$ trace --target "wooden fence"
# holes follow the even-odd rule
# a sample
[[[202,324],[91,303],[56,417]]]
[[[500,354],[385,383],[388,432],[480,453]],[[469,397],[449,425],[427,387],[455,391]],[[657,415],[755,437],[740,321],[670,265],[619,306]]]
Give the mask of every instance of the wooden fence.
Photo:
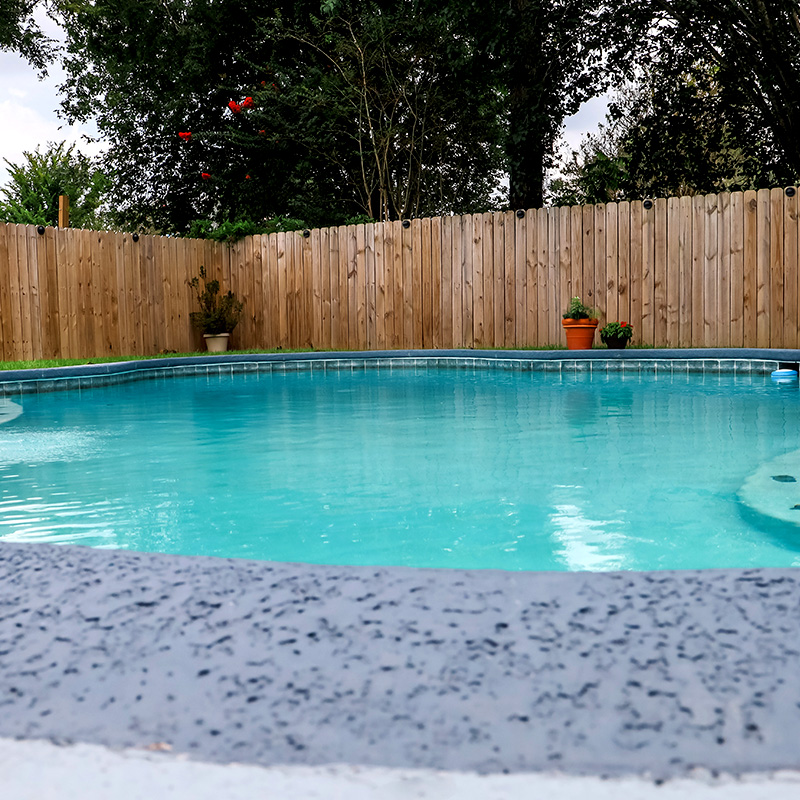
[[[249,237],[231,246],[206,241],[50,228],[39,234],[37,228],[0,224],[0,355],[4,360],[139,354],[202,349],[202,339],[188,321],[195,302],[188,280],[203,266],[245,302],[245,317],[231,338],[233,347],[357,349],[526,347],[564,343],[560,315],[575,294],[598,309],[601,320],[629,321],[634,327],[634,341],[657,346],[698,347],[799,347],[798,195],[775,189],[740,193],[661,199],[649,203],[631,202],[469,215],[323,229]]]

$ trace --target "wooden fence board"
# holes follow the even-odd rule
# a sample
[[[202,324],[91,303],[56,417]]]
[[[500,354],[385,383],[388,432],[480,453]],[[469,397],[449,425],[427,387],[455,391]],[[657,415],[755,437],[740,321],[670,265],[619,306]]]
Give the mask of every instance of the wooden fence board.
[[[704,285],[703,274],[705,259],[705,199],[703,195],[697,195],[692,198],[692,326],[691,347],[702,347],[704,342]]]
[[[0,224],[0,356],[4,360],[18,360],[19,356],[14,342],[13,327],[19,312],[12,311],[11,282],[10,239],[13,233],[10,225]]]
[[[536,265],[538,292],[538,304],[537,327],[540,345],[556,344],[558,340],[554,340],[551,335],[551,317],[556,311],[552,304],[548,264],[549,250],[547,209],[539,209],[534,212],[536,216],[537,240]]]
[[[679,324],[678,347],[691,347],[692,339],[692,202],[691,197],[686,196],[679,199],[678,265],[679,299]]]
[[[526,346],[528,338],[526,328],[527,285],[526,250],[526,228],[524,217],[520,218],[514,214],[512,218],[515,235],[515,297],[516,305],[514,319],[515,326],[514,343],[515,347]]]
[[[658,347],[663,347],[667,345],[667,320],[668,314],[667,303],[668,287],[667,264],[667,199],[659,198],[654,201],[654,245],[653,268],[653,300],[654,344]]]
[[[442,348],[454,348],[453,313],[452,288],[453,273],[452,268],[452,231],[455,217],[450,216],[442,218],[441,246],[441,300],[440,304],[442,324]]]
[[[770,192],[767,188],[757,191],[758,214],[757,219],[756,289],[756,347],[769,347],[771,326],[769,316],[771,304],[770,295],[771,282],[769,273],[771,261],[770,254],[771,232],[771,213]]]
[[[604,270],[605,274],[605,283],[603,287],[604,299],[605,322],[620,321],[618,288],[619,274],[619,209],[617,203],[608,203],[605,208],[606,218],[606,245]],[[627,321],[627,316],[621,319]]]
[[[494,214],[484,212],[481,216],[481,255],[483,278],[482,294],[483,298],[483,310],[482,314],[484,346],[490,348],[496,346],[495,329],[495,302],[494,279],[495,274],[494,263]]]
[[[536,212],[528,209],[525,216],[526,238],[526,328],[527,336],[525,346],[537,346],[539,342],[538,316],[537,312],[539,300],[538,285],[538,276],[536,260],[537,244]],[[578,235],[580,235],[580,224],[578,224]]]
[[[769,312],[770,347],[784,348],[784,251],[784,232],[783,228],[784,218],[784,211],[783,207],[784,193],[781,188],[775,188],[769,191],[770,213],[769,270],[770,281]]]
[[[620,321],[631,323],[630,292],[631,223],[631,210],[629,201],[624,201],[619,204],[617,213],[618,217],[617,223],[618,227],[617,248],[618,255],[617,270],[617,313]],[[634,336],[641,337],[641,330],[634,330]]]
[[[606,295],[606,285],[607,281],[606,270],[606,205],[599,203],[594,205],[594,279],[591,291],[591,297],[588,304],[593,306],[600,317],[605,317]],[[567,298],[562,298],[562,306],[566,306]]]
[[[790,348],[797,348],[800,344],[800,340],[798,336],[798,315],[800,311],[800,302],[798,296],[798,195],[794,194],[790,197],[784,197],[783,218],[783,231],[784,235],[783,250],[783,262],[782,269],[784,277],[784,346]]]
[[[487,330],[485,312],[486,307],[485,300],[486,291],[484,274],[483,227],[483,216],[478,214],[468,216],[471,232],[471,247],[473,255],[473,304],[474,310],[473,319],[474,341],[476,347],[483,348],[488,346]]]
[[[495,347],[503,347],[505,335],[505,229],[502,215],[492,214],[493,269],[493,341]]]
[[[514,316],[516,305],[515,291],[516,287],[516,280],[515,269],[516,265],[515,252],[514,217],[514,211],[510,211],[502,213],[502,223],[504,230],[504,264],[505,270],[503,336],[504,347],[509,348],[514,346],[515,327]]]
[[[429,218],[424,218],[420,220],[419,231],[420,241],[421,273],[421,319],[420,323],[421,333],[419,339],[421,347],[432,348],[433,330],[431,262],[431,227]]]
[[[642,201],[631,201],[629,211],[630,228],[629,249],[629,302],[630,312],[628,321],[634,326],[634,335],[638,343],[647,343],[645,339],[642,324],[642,238],[643,210]]]
[[[556,265],[558,276],[558,286],[559,306],[564,308],[573,295],[572,291],[573,287],[571,279],[572,272],[571,268],[572,256],[571,250],[572,242],[570,209],[566,207],[562,207],[557,210],[556,233],[558,240],[558,261]]]
[[[665,279],[667,283],[666,290],[666,344],[670,347],[678,347],[680,339],[680,249],[681,219],[679,198],[669,198],[667,202],[666,259]]]
[[[644,342],[651,344],[655,342],[654,285],[655,280],[654,271],[655,243],[655,204],[650,209],[642,208],[643,220],[641,236],[642,257],[641,264],[641,312],[642,316],[641,327]]]
[[[442,274],[442,218],[433,218],[431,222],[431,300],[433,320],[432,343],[433,348],[441,348],[443,339],[442,330],[442,288],[441,284]]]

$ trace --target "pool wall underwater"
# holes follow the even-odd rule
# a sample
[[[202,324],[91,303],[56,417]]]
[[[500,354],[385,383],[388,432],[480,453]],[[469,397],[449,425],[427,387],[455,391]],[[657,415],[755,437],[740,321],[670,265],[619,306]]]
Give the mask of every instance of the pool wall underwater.
[[[140,747],[161,743],[197,759],[270,765],[343,763],[501,772],[553,770],[576,774],[649,774],[656,778],[688,774],[695,765],[732,773],[800,768],[800,588],[796,569],[773,569],[592,573],[516,572],[325,566],[160,555],[34,544],[0,543],[0,736]],[[780,364],[800,362],[800,351],[595,351],[587,353],[490,351],[292,354],[169,359],[0,374],[0,393],[8,396],[210,370],[403,368],[435,365],[579,371],[746,373],[767,375]]]

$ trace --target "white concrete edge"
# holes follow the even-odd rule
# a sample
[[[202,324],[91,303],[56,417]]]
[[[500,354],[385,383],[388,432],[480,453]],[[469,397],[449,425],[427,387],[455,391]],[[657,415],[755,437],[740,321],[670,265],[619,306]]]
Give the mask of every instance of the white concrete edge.
[[[5,800],[223,800],[407,800],[418,797],[427,800],[611,800],[794,800],[800,797],[800,771],[785,770],[762,774],[713,776],[706,770],[698,770],[689,778],[673,779],[658,783],[643,777],[608,778],[568,776],[556,773],[526,773],[502,775],[345,765],[264,767],[240,764],[217,764],[194,761],[185,756],[161,751],[165,746],[154,743],[147,749],[114,750],[97,745],[81,744],[62,746],[43,740],[13,740],[0,738],[0,796]]]

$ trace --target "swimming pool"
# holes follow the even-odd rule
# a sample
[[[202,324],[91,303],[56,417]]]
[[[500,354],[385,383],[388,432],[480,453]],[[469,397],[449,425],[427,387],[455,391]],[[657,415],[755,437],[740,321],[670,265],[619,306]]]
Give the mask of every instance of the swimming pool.
[[[794,524],[765,517],[742,501],[741,488],[759,467],[800,450],[800,434],[796,431],[797,388],[773,385],[767,371],[732,374],[680,371],[507,370],[481,366],[449,368],[444,359],[414,361],[412,369],[316,369],[193,376],[96,387],[77,393],[49,392],[8,397],[0,435],[0,540],[84,544],[96,547],[316,563],[542,570],[634,570],[799,565],[800,537]]]

